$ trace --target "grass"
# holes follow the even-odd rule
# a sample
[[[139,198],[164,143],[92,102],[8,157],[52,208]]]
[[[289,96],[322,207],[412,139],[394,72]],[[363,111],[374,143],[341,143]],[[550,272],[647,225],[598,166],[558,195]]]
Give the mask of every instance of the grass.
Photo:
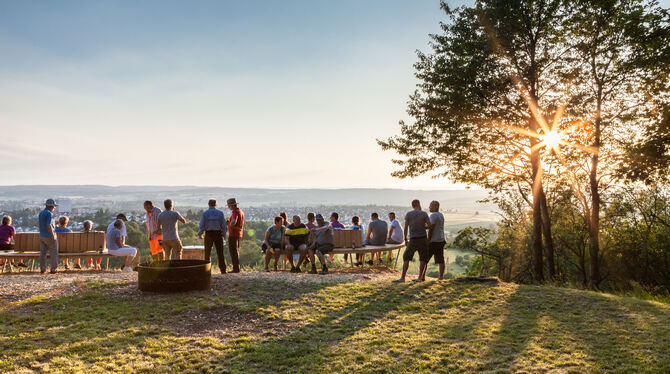
[[[0,372],[38,371],[61,372],[301,372],[431,373],[436,372],[573,372],[670,373],[670,304],[564,288],[507,284],[475,284],[450,281],[399,285],[384,281],[347,283],[295,284],[217,277],[213,291],[174,295],[143,295],[136,292],[134,283],[97,281],[77,284],[80,290],[77,294],[52,298],[38,297],[0,305]]]

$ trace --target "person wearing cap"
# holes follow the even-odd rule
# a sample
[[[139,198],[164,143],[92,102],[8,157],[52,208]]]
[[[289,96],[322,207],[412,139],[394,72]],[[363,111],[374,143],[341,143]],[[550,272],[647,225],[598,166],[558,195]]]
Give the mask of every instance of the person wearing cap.
[[[310,259],[312,264],[312,269],[308,272],[311,274],[316,274],[315,257],[314,259],[315,253],[322,265],[322,270],[319,274],[323,275],[328,274],[328,269],[326,265],[326,260],[324,256],[333,250],[334,246],[334,239],[332,227],[326,222],[321,214],[317,214],[316,217],[317,226],[313,230],[315,237],[313,245],[309,250]]]
[[[241,239],[243,235],[244,219],[244,212],[239,208],[235,198],[231,198],[227,200],[227,205],[231,213],[228,226],[228,233],[229,231],[228,241],[229,251],[233,268],[232,273],[240,273],[239,256],[239,248]]]
[[[161,260],[165,259],[164,251],[160,243],[162,240],[162,235],[158,221],[158,217],[162,211],[160,208],[154,206],[152,201],[146,200],[143,205],[146,212],[145,224],[149,241],[152,259],[157,260]]]
[[[122,271],[127,272],[131,272],[134,270],[129,266],[133,262],[135,258],[139,258],[138,251],[136,248],[126,246],[124,242],[125,238],[121,230],[124,225],[125,227],[123,220],[117,219],[112,224],[112,230],[106,233],[106,242],[109,255],[118,256],[124,256],[124,261]]]
[[[40,270],[42,274],[46,272],[47,263],[46,262],[47,252],[49,253],[50,259],[50,272],[55,274],[58,264],[58,245],[53,218],[53,211],[57,205],[52,198],[46,200],[45,205],[45,209],[40,212],[38,216],[39,230],[40,255],[39,259],[40,263]]]
[[[185,218],[178,212],[173,210],[174,202],[170,199],[165,199],[164,204],[165,210],[159,214],[158,219],[160,228],[163,236],[162,243],[166,260],[175,259],[181,259],[182,255],[182,244],[178,234],[178,222],[185,224],[186,222]]]
[[[216,208],[218,202],[214,199],[210,199],[208,203],[209,208],[203,212],[200,220],[198,236],[201,240],[204,232],[204,241],[205,261],[211,262],[211,251],[213,246],[215,246],[218,259],[219,268],[222,274],[226,272],[226,265],[223,250],[227,232],[227,225],[224,212]]]
[[[427,234],[427,230],[430,226],[430,219],[427,213],[423,211],[419,199],[414,199],[411,204],[413,209],[405,215],[405,225],[404,229],[405,241],[407,245],[403,254],[403,267],[401,277],[393,282],[404,282],[409,266],[410,261],[412,261],[414,255],[418,250],[420,261],[420,269],[424,269],[429,259],[429,248]],[[423,281],[421,274],[415,281],[419,282]],[[406,238],[409,234],[409,240]]]

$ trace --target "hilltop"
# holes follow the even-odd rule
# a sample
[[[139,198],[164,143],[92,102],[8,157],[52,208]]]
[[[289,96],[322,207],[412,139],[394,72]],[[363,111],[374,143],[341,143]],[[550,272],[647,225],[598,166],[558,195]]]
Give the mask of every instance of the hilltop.
[[[214,275],[212,291],[174,295],[141,295],[136,289],[135,274],[78,272],[82,278],[77,280],[71,272],[48,277],[27,273],[0,276],[0,327],[0,369],[4,372],[39,371],[62,372],[86,371],[99,372],[135,371],[140,372],[329,372],[428,372],[670,372],[670,305],[656,302],[572,289],[504,283],[470,283],[457,281],[393,284],[388,280],[393,271],[380,269],[378,274],[353,275],[336,273],[328,277],[274,273],[267,274],[251,273]]]

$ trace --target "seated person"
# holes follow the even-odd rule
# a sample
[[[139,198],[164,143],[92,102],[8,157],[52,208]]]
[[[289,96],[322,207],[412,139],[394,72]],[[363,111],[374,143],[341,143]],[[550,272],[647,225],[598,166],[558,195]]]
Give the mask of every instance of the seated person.
[[[16,233],[15,229],[12,225],[12,220],[11,216],[6,215],[2,217],[2,224],[0,227],[0,251],[13,251],[14,249],[13,239]],[[20,258],[16,266],[21,267],[27,267]],[[1,260],[0,265],[4,265],[6,260]]]
[[[71,229],[67,227],[69,222],[69,218],[66,216],[63,216],[59,217],[57,226],[56,226],[54,231],[56,234],[61,233],[67,233],[71,232]],[[68,258],[64,258],[63,260],[63,264],[65,269],[69,269],[69,265]],[[76,260],[75,268],[80,269],[81,269],[80,260],[78,257]]]
[[[364,227],[360,224],[360,217],[358,216],[353,216],[352,219],[352,224],[349,229],[357,229],[361,231],[362,242],[360,243],[365,243],[365,231]],[[354,264],[355,265],[359,265],[363,262],[364,254],[358,254],[356,255],[356,259],[354,262],[353,258],[353,254],[352,256],[352,260]],[[344,257],[344,263],[347,264],[347,254],[345,254]]]
[[[101,257],[96,258],[95,266],[93,266],[93,259],[89,257],[87,260],[89,269],[90,268],[101,269],[101,262],[102,258],[99,258]],[[93,225],[93,221],[87,220],[83,222],[83,231],[84,233],[88,233],[92,232]]]
[[[389,244],[400,244],[404,242],[403,230],[399,222],[396,218],[396,214],[394,212],[390,212],[388,215],[390,222],[390,229],[388,233],[388,237],[386,243]]]
[[[341,223],[339,221],[339,215],[337,212],[333,212],[330,217],[330,227],[334,230],[340,230],[345,229],[345,226]],[[330,254],[329,257],[329,262],[332,263],[334,256],[334,254]]]
[[[115,256],[125,256],[122,271],[127,272],[133,272],[133,270],[130,266],[138,253],[137,249],[124,245],[124,237],[121,231],[124,222],[118,218],[113,224],[113,229],[106,234],[106,241],[109,254]]]
[[[284,239],[285,229],[283,226],[283,219],[280,215],[274,218],[274,225],[267,228],[261,248],[265,258],[265,272],[270,272],[268,267],[271,257],[275,257],[274,270],[277,271],[277,264],[282,251],[282,243]]]
[[[288,242],[286,248],[291,266],[291,272],[301,272],[300,267],[306,256],[307,252],[307,243],[310,231],[305,224],[301,223],[300,216],[294,215],[292,219],[293,222],[288,226],[285,234]],[[297,266],[294,266],[292,255],[294,251],[298,251],[300,255]]]
[[[388,227],[387,223],[384,221],[379,219],[378,213],[374,212],[371,215],[371,221],[369,225],[365,243],[366,245],[377,246],[385,246],[387,237]],[[371,258],[368,262],[369,265],[373,265],[375,254],[378,258],[378,262],[381,266],[381,251],[371,253]]]
[[[319,274],[323,275],[328,274],[328,269],[326,265],[324,255],[330,253],[334,248],[334,239],[332,227],[326,222],[321,214],[317,214],[316,219],[317,225],[314,230],[315,238],[313,245],[310,247],[309,252],[312,268],[309,273],[312,274],[317,274],[315,263],[315,253],[322,265],[322,270]]]

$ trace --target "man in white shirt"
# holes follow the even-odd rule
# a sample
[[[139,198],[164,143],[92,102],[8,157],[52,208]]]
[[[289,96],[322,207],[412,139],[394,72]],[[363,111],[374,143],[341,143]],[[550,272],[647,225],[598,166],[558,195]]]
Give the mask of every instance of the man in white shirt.
[[[390,229],[388,233],[388,238],[386,242],[388,244],[399,244],[403,243],[403,231],[401,226],[399,222],[396,218],[396,214],[394,212],[390,212],[388,215],[390,223]]]

